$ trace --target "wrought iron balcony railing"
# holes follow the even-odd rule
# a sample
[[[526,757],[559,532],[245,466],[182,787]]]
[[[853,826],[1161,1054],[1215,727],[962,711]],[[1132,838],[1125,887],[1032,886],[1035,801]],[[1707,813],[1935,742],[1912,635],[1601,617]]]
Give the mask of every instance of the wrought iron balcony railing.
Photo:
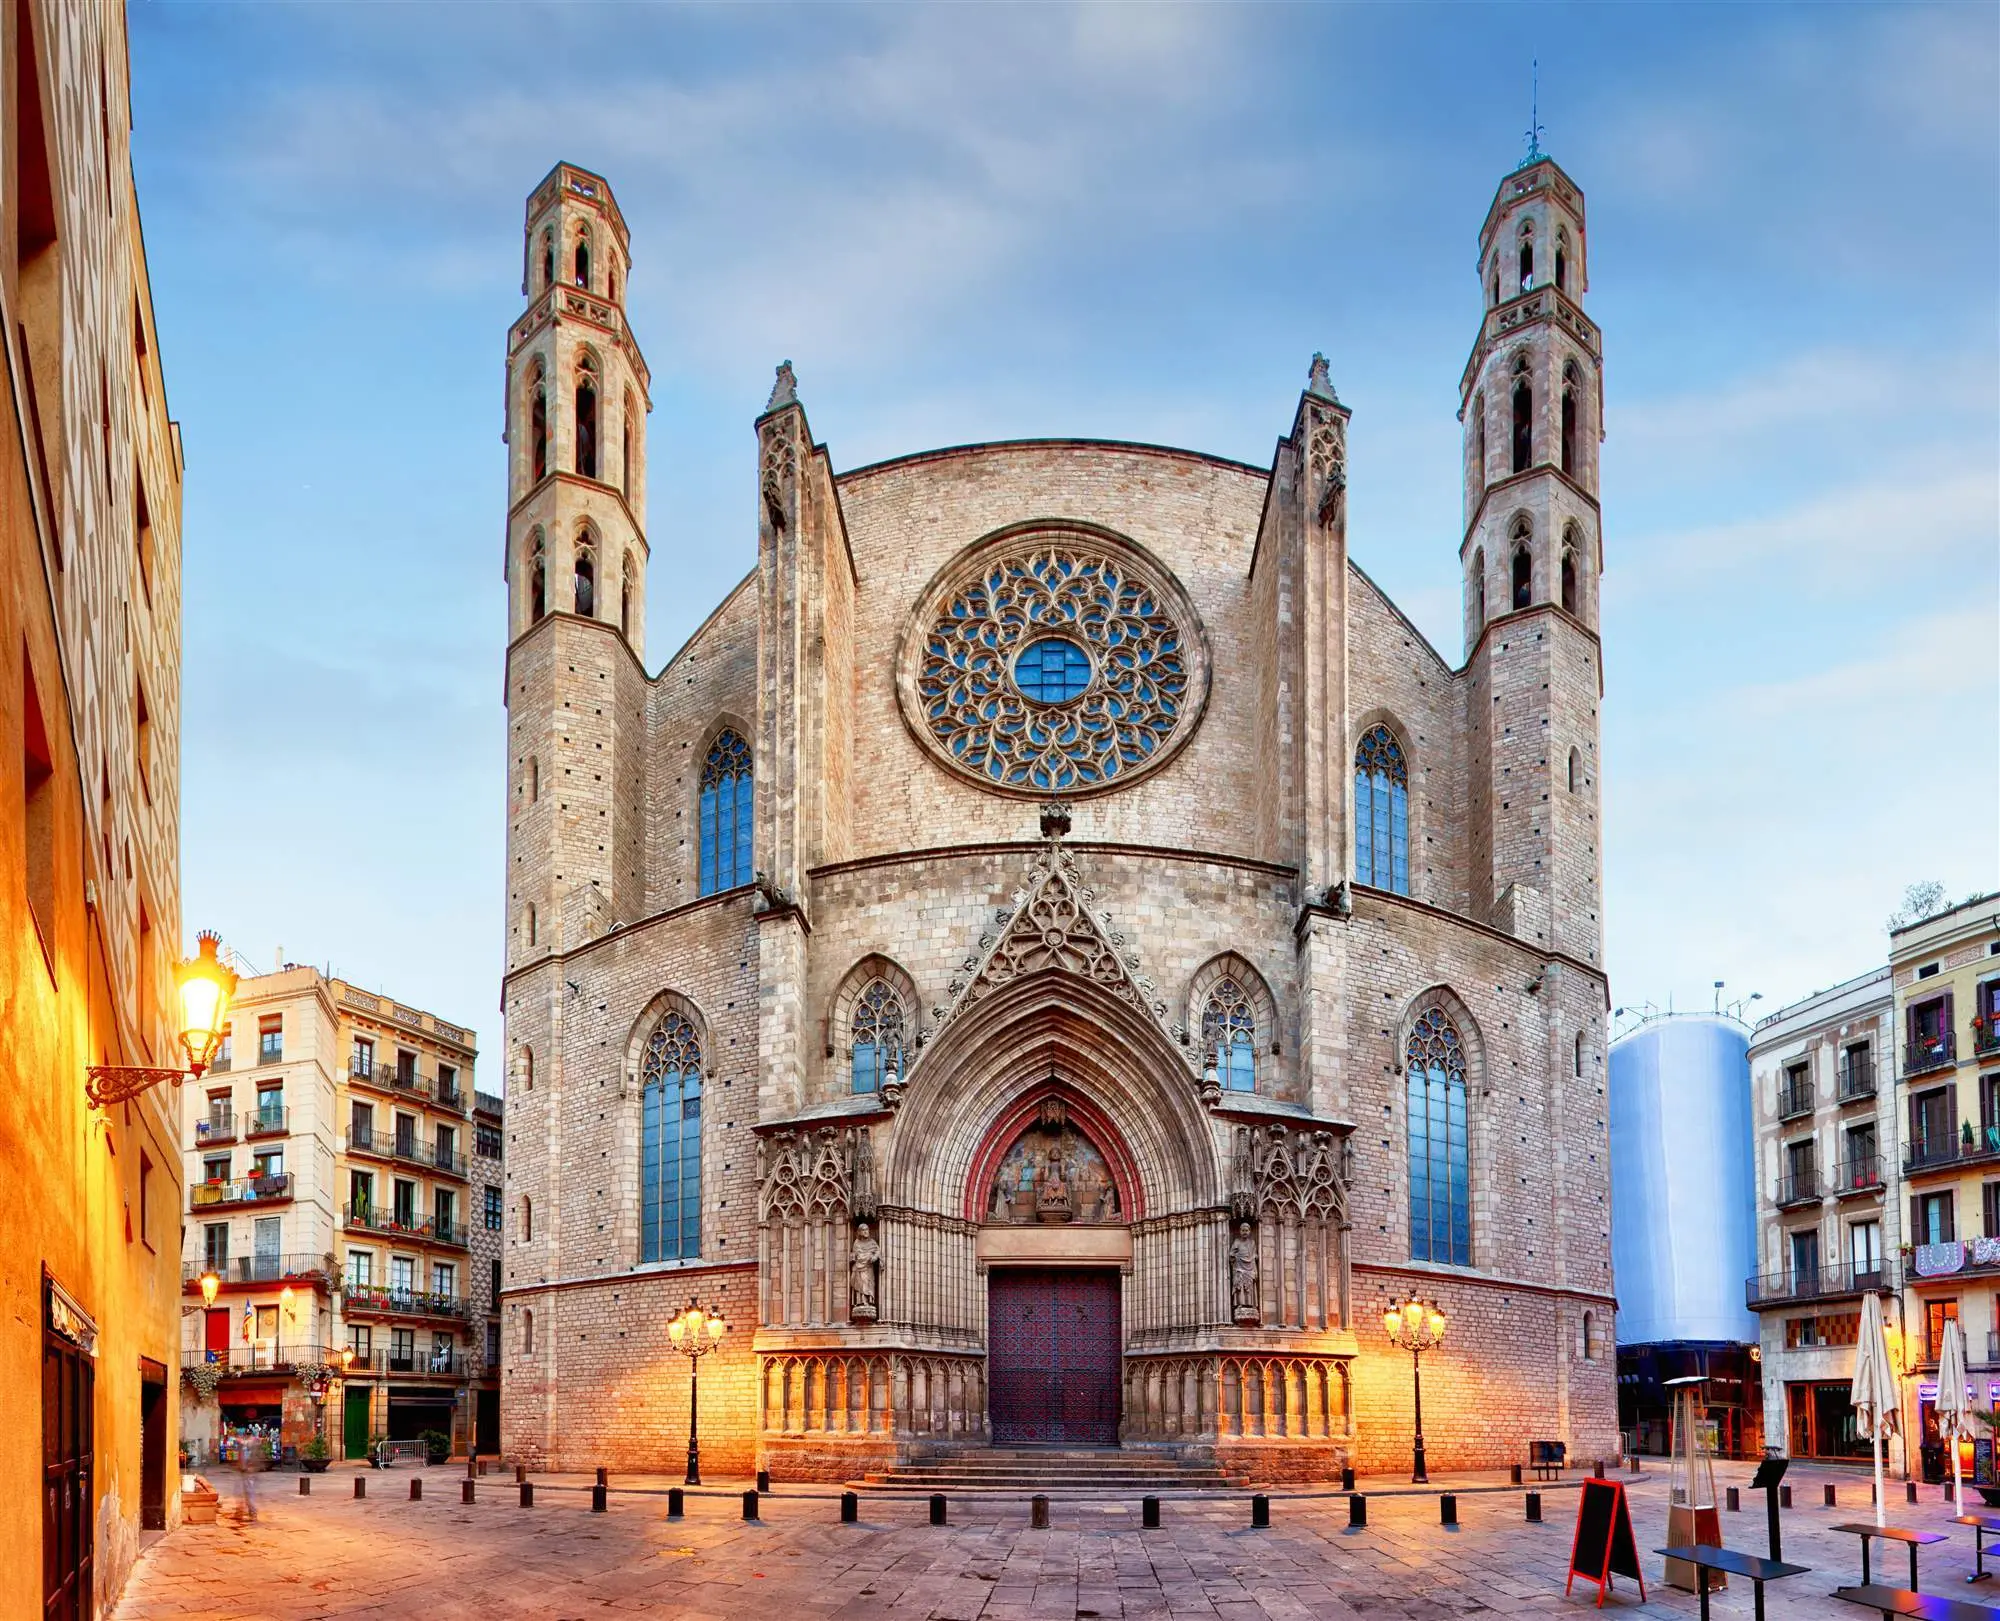
[[[1836,1298],[1894,1287],[1892,1272],[1887,1266],[1857,1269],[1847,1265],[1830,1264],[1817,1267],[1749,1277],[1746,1286],[1746,1304],[1753,1309],[1805,1301]]]
[[[1810,1077],[1784,1080],[1779,1087],[1778,1102],[1778,1115],[1781,1120],[1794,1118],[1812,1113],[1814,1108],[1814,1089]]]
[[[184,1368],[205,1364],[221,1364],[224,1375],[263,1374],[287,1370],[300,1364],[321,1363],[337,1359],[338,1352],[330,1352],[327,1347],[311,1344],[269,1343],[252,1343],[211,1350],[197,1347],[183,1349],[181,1361]]]
[[[344,1309],[349,1314],[408,1315],[463,1319],[470,1315],[470,1301],[464,1296],[423,1291],[369,1286],[343,1288]]]
[[[211,1262],[185,1262],[182,1271],[184,1288],[189,1292],[199,1292],[199,1278],[212,1269],[224,1285],[301,1282],[324,1286],[332,1281],[332,1270],[326,1255],[294,1254],[225,1257]]]
[[[1777,1185],[1776,1202],[1780,1207],[1820,1199],[1822,1195],[1821,1177],[1817,1167],[1808,1167],[1794,1172],[1780,1179]]]
[[[1883,1182],[1880,1155],[1867,1155],[1852,1158],[1839,1164],[1834,1173],[1833,1192],[1843,1197],[1866,1191],[1879,1191]]]
[[[1846,1060],[1839,1066],[1837,1087],[1838,1099],[1842,1104],[1874,1097],[1877,1091],[1876,1066],[1872,1058]]]
[[[234,1142],[237,1136],[237,1126],[233,1111],[224,1110],[219,1112],[211,1112],[206,1118],[198,1120],[195,1125],[195,1145],[197,1149]]]
[[[1956,1063],[1955,1037],[1953,1032],[1946,1031],[1939,1035],[1905,1043],[1903,1074],[1907,1077],[1950,1066]]]
[[[190,1210],[197,1210],[284,1200],[292,1197],[292,1178],[290,1172],[231,1180],[200,1183],[190,1186]]]
[[[289,1130],[289,1110],[283,1107],[260,1107],[255,1114],[245,1117],[245,1136],[251,1138],[267,1137],[287,1134]]]

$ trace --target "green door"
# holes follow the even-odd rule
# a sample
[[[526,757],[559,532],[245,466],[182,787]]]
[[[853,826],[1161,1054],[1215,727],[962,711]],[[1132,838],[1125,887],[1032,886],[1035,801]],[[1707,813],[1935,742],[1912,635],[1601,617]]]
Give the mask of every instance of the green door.
[[[344,1455],[351,1460],[366,1457],[370,1438],[370,1388],[349,1385],[345,1391],[344,1432]]]

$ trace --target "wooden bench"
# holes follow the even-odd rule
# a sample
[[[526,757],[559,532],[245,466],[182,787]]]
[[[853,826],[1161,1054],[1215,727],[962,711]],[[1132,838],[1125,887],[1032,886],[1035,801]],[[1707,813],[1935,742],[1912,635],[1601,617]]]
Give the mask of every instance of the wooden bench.
[[[1566,1445],[1562,1441],[1542,1440],[1530,1440],[1529,1467],[1538,1479],[1559,1478],[1565,1465]]]
[[[1910,1617],[1920,1621],[1996,1621],[2000,1616],[2000,1608],[1964,1600],[1922,1594],[1911,1590],[1880,1585],[1864,1585],[1837,1588],[1833,1597],[1861,1607],[1877,1610],[1883,1618]]]

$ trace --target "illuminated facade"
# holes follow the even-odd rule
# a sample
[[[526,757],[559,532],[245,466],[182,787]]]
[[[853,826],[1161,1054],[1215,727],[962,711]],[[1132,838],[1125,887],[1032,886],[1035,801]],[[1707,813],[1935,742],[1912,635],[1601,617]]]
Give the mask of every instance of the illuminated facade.
[[[560,164],[527,203],[523,313],[508,333],[507,1219],[502,1302],[503,1450],[568,1467],[673,1468],[686,1441],[687,1371],[664,1327],[695,1296],[732,1325],[701,1373],[703,1453],[717,1467],[839,1479],[941,1445],[1115,1440],[1292,1479],[1409,1457],[1409,1358],[1386,1341],[1381,1305],[1414,1292],[1438,1302],[1451,1325],[1426,1387],[1431,1461],[1442,1468],[1520,1460],[1541,1436],[1588,1456],[1616,1448],[1597,816],[1599,334],[1584,313],[1584,200],[1555,164],[1539,157],[1506,176],[1479,232],[1482,317],[1464,373],[1464,661],[1442,658],[1348,558],[1346,409],[1319,360],[1267,468],[1137,444],[1035,441],[926,452],[843,473],[812,436],[787,364],[757,425],[756,568],[655,676],[643,661],[646,366],[626,318],[629,233],[603,178]]]

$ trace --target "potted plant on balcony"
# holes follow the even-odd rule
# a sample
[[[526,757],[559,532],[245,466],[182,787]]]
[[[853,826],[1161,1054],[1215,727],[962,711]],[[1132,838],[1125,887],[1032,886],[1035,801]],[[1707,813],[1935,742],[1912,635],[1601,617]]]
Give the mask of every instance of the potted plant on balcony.
[[[297,1450],[301,1469],[308,1474],[324,1473],[328,1469],[330,1461],[329,1450],[323,1437],[316,1433]]]
[[[214,1399],[225,1371],[225,1364],[219,1360],[213,1361],[205,1360],[183,1368],[183,1380],[194,1393],[197,1404]]]

